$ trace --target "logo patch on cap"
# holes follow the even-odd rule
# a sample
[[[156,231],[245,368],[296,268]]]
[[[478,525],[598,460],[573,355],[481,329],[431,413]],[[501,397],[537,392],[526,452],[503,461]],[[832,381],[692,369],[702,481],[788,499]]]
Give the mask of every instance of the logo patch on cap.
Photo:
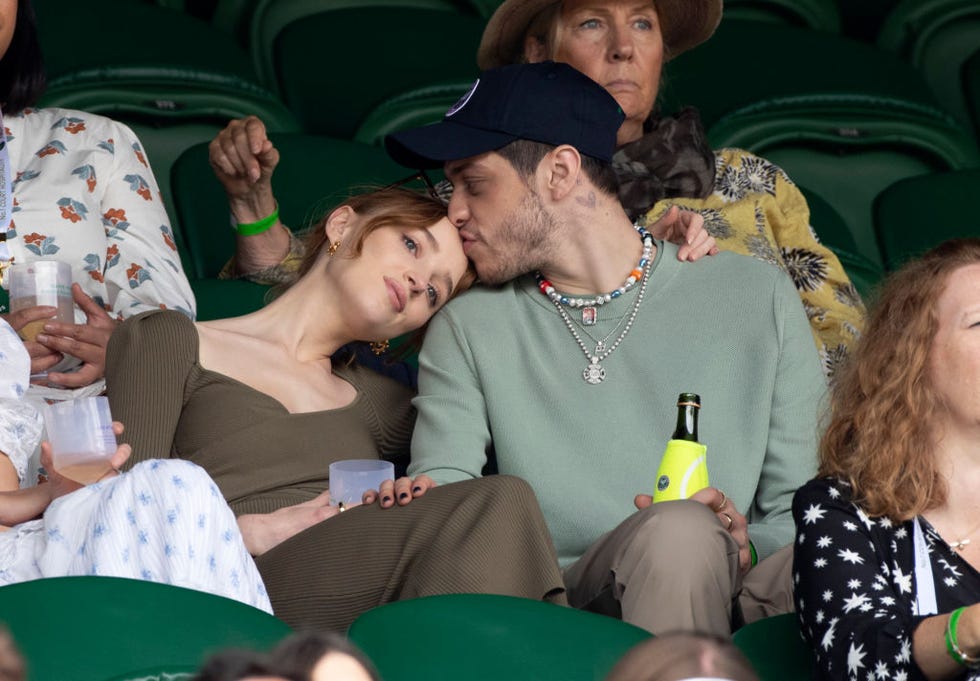
[[[481,80],[477,79],[466,94],[465,94],[446,112],[445,117],[450,117],[459,111],[467,104],[479,85],[480,81]]]

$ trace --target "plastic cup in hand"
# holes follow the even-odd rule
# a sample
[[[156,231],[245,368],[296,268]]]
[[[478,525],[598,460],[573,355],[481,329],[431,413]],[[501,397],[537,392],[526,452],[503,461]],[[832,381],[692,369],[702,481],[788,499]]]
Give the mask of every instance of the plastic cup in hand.
[[[44,413],[47,438],[51,444],[54,468],[63,476],[83,484],[95,483],[111,470],[110,460],[117,448],[108,401],[104,395],[60,402],[44,406]]]
[[[394,478],[394,467],[392,463],[387,461],[373,459],[350,459],[333,462],[329,467],[329,484],[331,504],[336,505],[340,502],[347,504],[361,503],[363,492],[370,490],[378,490],[381,483]]]
[[[11,312],[16,312],[31,307],[44,305],[58,308],[54,320],[66,323],[74,323],[73,301],[71,289],[72,283],[71,267],[68,263],[54,260],[38,260],[32,262],[12,265],[9,269],[9,295]],[[49,318],[28,323],[18,333],[25,340],[34,342]]]

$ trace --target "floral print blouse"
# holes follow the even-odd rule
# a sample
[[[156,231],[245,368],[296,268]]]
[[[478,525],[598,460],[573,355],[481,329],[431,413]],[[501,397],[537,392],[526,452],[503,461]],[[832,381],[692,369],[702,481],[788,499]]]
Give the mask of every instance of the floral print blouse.
[[[826,375],[832,376],[863,328],[864,307],[857,291],[849,279],[837,257],[819,241],[810,222],[809,209],[803,195],[782,169],[767,160],[740,149],[722,149],[715,152],[715,190],[705,199],[674,197],[658,201],[641,221],[647,227],[674,205],[697,211],[704,217],[705,228],[716,240],[721,249],[752,256],[775,265],[787,272],[797,288],[806,311]]]
[[[74,110],[51,108],[26,110],[18,115],[3,115],[12,172],[13,206],[7,244],[14,263],[49,258],[70,262],[74,282],[115,317],[121,319],[152,309],[171,308],[194,317],[195,301],[180,260],[162,198],[140,142],[128,127],[105,117]],[[6,295],[3,291],[0,311],[7,311]],[[85,316],[76,310],[78,322]]]
[[[797,526],[793,571],[795,605],[803,634],[815,652],[820,679],[855,681],[909,681],[926,679],[912,658],[912,634],[919,623],[929,615],[914,615],[913,606],[920,588],[915,575],[914,520],[896,524],[886,518],[870,517],[850,500],[850,486],[833,478],[812,480],[798,490],[793,501],[793,514]],[[980,574],[948,545],[929,523],[920,517],[919,522],[930,561],[938,613],[947,613],[959,607],[980,601]],[[980,681],[980,670],[964,670],[958,679]]]

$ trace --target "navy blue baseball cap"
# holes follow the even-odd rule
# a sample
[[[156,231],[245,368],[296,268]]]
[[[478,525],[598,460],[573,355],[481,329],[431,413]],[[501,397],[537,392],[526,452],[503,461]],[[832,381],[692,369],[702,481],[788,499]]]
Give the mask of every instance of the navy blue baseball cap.
[[[581,153],[606,162],[610,162],[616,146],[616,136],[625,116],[615,99],[599,84],[567,64],[547,61],[533,64],[514,64],[484,71],[466,94],[446,114],[441,122],[386,135],[385,146],[392,159],[404,166],[418,169],[441,167],[445,162],[462,159],[498,149],[518,139],[530,140],[555,146],[566,144],[573,146]]]

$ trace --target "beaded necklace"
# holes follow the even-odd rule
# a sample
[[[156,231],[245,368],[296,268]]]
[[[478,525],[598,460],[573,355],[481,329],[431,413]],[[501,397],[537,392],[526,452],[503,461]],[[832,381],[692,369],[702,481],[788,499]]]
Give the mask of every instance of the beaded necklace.
[[[541,292],[548,296],[555,304],[583,310],[581,314],[583,326],[590,326],[595,324],[597,319],[597,307],[605,304],[629,291],[641,278],[652,253],[653,249],[653,238],[645,228],[638,224],[633,224],[643,243],[643,251],[636,267],[631,270],[623,285],[606,294],[600,294],[590,298],[581,298],[565,296],[557,292],[552,283],[537,271],[535,278]]]
[[[597,296],[590,301],[586,299],[571,299],[557,294],[551,284],[538,271],[535,275],[540,290],[551,300],[569,331],[589,362],[582,374],[583,379],[592,386],[601,383],[605,377],[605,369],[600,364],[615,351],[631,329],[643,299],[651,270],[649,264],[653,246],[652,236],[641,226],[634,225],[643,241],[644,246],[639,265],[632,271],[623,286],[608,294]],[[608,348],[605,343],[623,322],[622,318],[612,332],[596,344],[594,351],[590,351],[575,328],[574,322],[565,310],[565,306],[576,307],[587,304],[592,308],[591,321],[586,321],[583,309],[583,326],[595,324],[595,305],[602,305],[620,296],[634,286],[640,280],[640,287],[628,315],[623,316],[627,322],[616,339]],[[577,305],[571,301],[582,301]]]

